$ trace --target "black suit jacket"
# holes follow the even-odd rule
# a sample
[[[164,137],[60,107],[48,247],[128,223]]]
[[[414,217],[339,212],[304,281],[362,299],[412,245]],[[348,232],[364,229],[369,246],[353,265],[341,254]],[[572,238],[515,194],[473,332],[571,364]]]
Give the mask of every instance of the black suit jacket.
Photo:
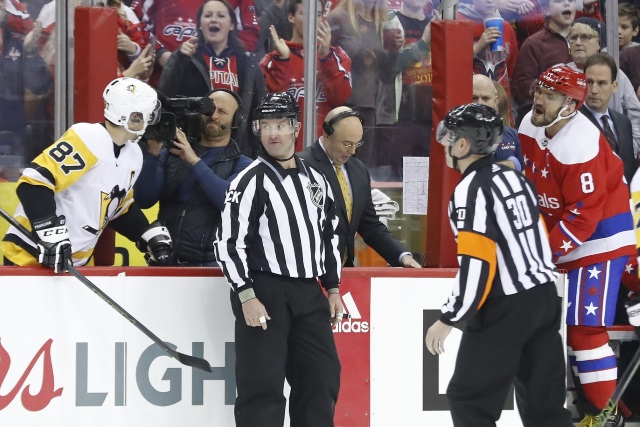
[[[342,257],[346,249],[347,257],[345,266],[353,266],[354,254],[354,240],[356,232],[361,235],[365,243],[371,247],[392,266],[400,266],[399,257],[404,252],[408,252],[391,234],[385,225],[381,223],[375,211],[371,195],[370,175],[363,162],[351,156],[345,165],[352,190],[352,222],[348,222],[345,203],[340,188],[334,168],[319,142],[317,140],[313,145],[298,153],[299,157],[304,161],[322,172],[327,178],[338,204],[338,213],[339,223],[336,230],[339,239],[338,248]]]
[[[609,114],[614,125],[617,138],[618,148],[616,153],[622,160],[624,167],[624,175],[628,184],[630,184],[632,178],[638,166],[634,153],[633,147],[632,126],[628,117],[616,111],[609,109]],[[599,122],[584,104],[579,111],[588,118],[602,133],[602,128]]]

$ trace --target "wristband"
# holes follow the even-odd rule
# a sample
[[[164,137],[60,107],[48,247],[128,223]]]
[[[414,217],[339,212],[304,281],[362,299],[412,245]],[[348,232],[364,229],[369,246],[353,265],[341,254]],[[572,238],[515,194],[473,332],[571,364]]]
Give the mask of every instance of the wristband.
[[[241,304],[249,300],[257,298],[256,297],[255,292],[253,288],[249,288],[242,291],[238,294]]]
[[[337,288],[332,288],[327,290],[327,293],[330,294],[339,294],[339,288],[335,287]]]

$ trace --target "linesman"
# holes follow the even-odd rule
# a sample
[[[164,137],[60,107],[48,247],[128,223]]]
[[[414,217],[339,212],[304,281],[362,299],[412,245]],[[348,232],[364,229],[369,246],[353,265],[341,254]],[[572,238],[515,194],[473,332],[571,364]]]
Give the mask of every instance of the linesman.
[[[466,319],[468,323],[463,333],[454,373],[447,390],[454,426],[495,426],[510,387],[514,383],[521,417],[524,425],[552,427],[572,427],[571,415],[563,406],[566,395],[563,350],[559,332],[561,317],[561,303],[554,284],[557,275],[545,229],[539,213],[537,197],[532,185],[523,175],[507,167],[493,163],[491,155],[501,141],[503,126],[501,120],[492,108],[478,104],[468,104],[453,108],[438,127],[436,139],[444,146],[447,165],[463,174],[461,180],[455,189],[449,204],[449,216],[457,241],[460,269],[451,295],[442,308],[441,317],[428,330],[425,340],[427,348],[432,354],[443,354],[445,340],[454,324]]]
[[[237,397],[235,405],[235,418],[237,427],[283,427],[286,402],[283,391],[285,377],[291,386],[290,403],[291,427],[331,427],[340,384],[340,365],[331,327],[342,318],[343,308],[338,289],[340,278],[340,257],[337,247],[338,239],[334,232],[337,222],[332,191],[325,177],[294,155],[297,134],[300,130],[299,109],[294,99],[287,93],[275,93],[264,96],[254,113],[253,131],[261,140],[263,153],[232,182],[227,193],[221,222],[214,245],[220,266],[232,288],[231,303],[236,319],[235,325]],[[324,294],[318,282],[318,276],[329,297]]]

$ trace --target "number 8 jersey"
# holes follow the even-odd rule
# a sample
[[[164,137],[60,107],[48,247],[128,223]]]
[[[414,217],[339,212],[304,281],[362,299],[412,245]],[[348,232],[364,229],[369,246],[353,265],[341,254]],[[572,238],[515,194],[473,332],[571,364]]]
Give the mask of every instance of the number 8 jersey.
[[[635,239],[629,201],[629,189],[623,174],[623,163],[611,149],[603,135],[585,116],[578,112],[553,138],[545,136],[545,129],[531,124],[531,112],[524,117],[519,130],[519,135],[522,147],[526,176],[533,181],[538,195],[540,209],[547,227],[554,260],[559,267],[571,270],[635,253]]]
[[[72,126],[62,137],[47,148],[25,169],[18,183],[47,187],[53,191],[56,205],[56,215],[65,215],[73,252],[72,258],[75,266],[85,265],[91,256],[100,235],[108,223],[126,212],[133,201],[133,186],[139,175],[142,164],[142,152],[137,144],[128,141],[121,148],[117,158],[114,152],[114,144],[108,132],[102,124],[79,123]],[[38,265],[35,246],[14,228],[10,227],[5,238],[0,247],[5,257],[17,265]],[[16,209],[15,218],[30,230],[31,225],[21,204]]]

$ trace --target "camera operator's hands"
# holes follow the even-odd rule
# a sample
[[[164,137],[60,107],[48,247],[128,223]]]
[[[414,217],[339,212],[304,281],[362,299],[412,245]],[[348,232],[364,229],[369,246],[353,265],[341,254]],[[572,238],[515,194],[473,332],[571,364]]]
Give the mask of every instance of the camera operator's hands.
[[[171,149],[169,147],[169,152],[180,157],[184,161],[194,166],[200,159],[195,153],[188,140],[185,134],[179,127],[176,131],[176,139],[173,140]]]

